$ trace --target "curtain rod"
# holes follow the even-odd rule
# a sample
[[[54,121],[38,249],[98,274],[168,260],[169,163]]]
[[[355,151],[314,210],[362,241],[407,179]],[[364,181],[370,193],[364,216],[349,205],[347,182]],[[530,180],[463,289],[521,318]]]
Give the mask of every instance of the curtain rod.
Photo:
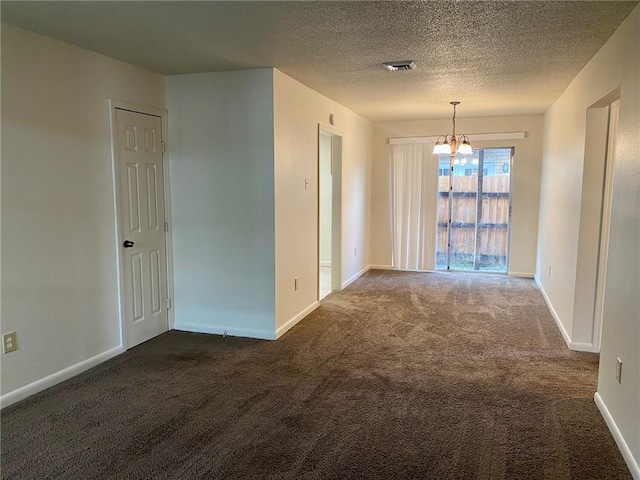
[[[519,132],[489,133],[483,134],[478,134],[466,135],[471,141],[496,140],[503,140],[522,139],[526,138],[526,132],[521,131]],[[418,137],[408,137],[388,138],[388,144],[412,144],[435,143],[437,140],[438,136],[420,136]]]

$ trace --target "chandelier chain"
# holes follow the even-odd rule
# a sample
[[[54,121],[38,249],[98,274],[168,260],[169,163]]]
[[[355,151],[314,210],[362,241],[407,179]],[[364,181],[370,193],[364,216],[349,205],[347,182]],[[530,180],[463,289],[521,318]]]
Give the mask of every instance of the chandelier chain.
[[[456,123],[456,106],[454,103],[453,108],[453,115],[452,119],[453,127],[453,137],[455,137]]]

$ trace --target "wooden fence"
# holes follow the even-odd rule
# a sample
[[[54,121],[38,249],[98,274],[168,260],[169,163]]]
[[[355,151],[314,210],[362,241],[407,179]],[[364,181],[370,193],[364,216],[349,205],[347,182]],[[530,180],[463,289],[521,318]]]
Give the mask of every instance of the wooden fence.
[[[449,219],[449,201],[453,201],[453,210],[451,222],[452,233],[451,240],[452,268],[478,268],[482,270],[506,270],[506,259],[508,240],[509,200],[510,175],[484,176],[482,180],[482,202],[478,205],[478,175],[470,176],[453,176],[453,190],[449,192],[449,176],[439,176],[438,221],[437,256],[439,265],[446,256],[447,244],[447,223]],[[476,240],[476,223],[478,219],[478,237]],[[476,255],[476,260],[474,265],[474,251]],[[478,216],[478,207],[481,211]]]

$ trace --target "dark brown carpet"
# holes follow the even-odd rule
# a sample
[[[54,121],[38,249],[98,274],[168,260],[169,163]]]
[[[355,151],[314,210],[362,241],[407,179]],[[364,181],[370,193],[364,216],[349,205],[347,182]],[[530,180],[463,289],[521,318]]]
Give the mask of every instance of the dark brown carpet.
[[[344,479],[348,478],[417,479],[632,479],[594,403],[598,356],[568,351],[533,281],[496,275],[406,273],[372,271],[341,293],[329,296],[316,311],[276,342],[175,332],[167,333],[73,379],[2,411],[2,471],[4,478],[235,479]]]

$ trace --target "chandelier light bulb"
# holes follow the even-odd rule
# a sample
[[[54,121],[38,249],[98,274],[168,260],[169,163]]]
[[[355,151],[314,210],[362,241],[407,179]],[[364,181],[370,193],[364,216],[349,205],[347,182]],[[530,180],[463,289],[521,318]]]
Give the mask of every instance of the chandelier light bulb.
[[[438,139],[433,149],[433,154],[450,154],[451,152],[451,147],[449,144],[446,136],[440,136],[442,137],[438,137]],[[440,142],[440,138],[444,138],[444,140]]]
[[[466,136],[463,136],[463,140],[458,150],[459,153],[465,155],[472,155],[473,151],[471,146]]]

